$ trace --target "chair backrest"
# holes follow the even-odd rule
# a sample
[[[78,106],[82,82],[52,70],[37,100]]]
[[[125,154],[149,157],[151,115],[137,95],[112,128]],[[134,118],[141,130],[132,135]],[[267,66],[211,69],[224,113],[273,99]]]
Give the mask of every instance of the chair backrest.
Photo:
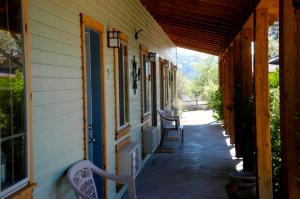
[[[171,116],[167,113],[167,112],[163,110],[159,110],[158,112],[159,112],[161,120],[162,126],[163,127],[173,125],[173,122],[167,119]]]
[[[94,179],[93,178],[93,173],[91,169],[91,163],[88,161],[80,161],[71,167],[68,172],[67,177],[68,180],[71,185],[76,193],[77,197],[80,199],[98,199],[97,191]]]

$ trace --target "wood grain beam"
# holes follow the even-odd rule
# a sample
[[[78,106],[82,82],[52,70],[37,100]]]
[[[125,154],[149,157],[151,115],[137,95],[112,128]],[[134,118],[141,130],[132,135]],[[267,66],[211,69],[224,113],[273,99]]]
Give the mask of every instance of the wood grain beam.
[[[196,35],[200,35],[204,33],[213,37],[217,39],[225,39],[225,37],[223,33],[213,31],[205,29],[196,29],[192,27],[181,25],[174,23],[170,22],[164,23],[166,22],[159,22],[163,29],[167,31],[172,31],[171,33],[181,31],[181,32],[185,32],[190,33]],[[171,32],[167,32],[169,33]]]
[[[292,5],[292,1],[288,0],[281,0],[280,3],[280,110],[280,114],[281,122],[280,120],[281,145],[282,156],[283,176],[282,186],[283,190],[283,194],[282,198],[291,199],[300,199],[300,186],[299,182],[300,176],[300,139],[296,136],[300,131],[300,126],[299,115],[298,117],[300,110],[300,93],[299,89],[300,85],[299,81],[300,77],[300,10],[296,10]]]
[[[212,20],[217,21],[221,23],[227,24],[231,24],[235,23],[236,19],[234,16],[229,17],[216,15],[217,14],[212,14],[208,12],[204,12],[197,9],[198,10],[188,10],[182,9],[174,11],[174,9],[176,8],[167,6],[163,7],[159,6],[150,4],[151,5],[146,5],[146,7],[151,13],[152,14],[158,13],[160,15],[165,15],[169,14],[174,15],[175,12],[176,14],[176,16],[182,16],[190,17],[207,20]],[[186,18],[186,20],[189,20],[189,18]]]
[[[255,15],[255,79],[255,92],[256,114],[256,131],[257,153],[257,163],[259,199],[268,199],[273,198],[272,179],[272,165],[271,144],[270,129],[269,106],[269,94],[268,71],[268,30],[269,24],[268,13],[268,9],[257,9]]]
[[[155,6],[157,10],[158,9],[167,10],[165,9],[170,9],[177,12],[180,11],[187,12],[196,11],[199,13],[203,12],[211,15],[212,16],[224,16],[227,18],[232,18],[234,19],[236,13],[242,14],[245,11],[246,7],[242,6],[239,5],[241,4],[231,4],[231,6],[227,6],[217,5],[210,2],[208,2],[189,0],[181,1],[183,0],[177,1],[173,1],[159,0],[157,1],[142,1],[145,6],[148,7]],[[225,5],[227,4],[222,4]]]
[[[228,27],[230,26],[221,26],[217,24],[213,23],[209,23],[203,20],[196,21],[182,20],[183,19],[174,15],[172,17],[171,15],[167,17],[161,16],[154,16],[155,20],[159,23],[170,23],[177,24],[177,26],[181,26],[182,25],[196,29],[202,29],[213,30],[214,32],[218,32],[223,33],[227,35],[231,30],[233,27],[234,26]]]
[[[228,20],[228,19],[215,16],[211,16],[206,14],[207,13],[203,13],[185,12],[177,12],[176,15],[178,17],[182,20],[191,21],[197,21],[202,20],[208,23],[216,23],[223,26],[233,26],[234,22],[235,24],[234,20]],[[174,11],[170,9],[169,10],[165,10],[155,9],[154,7],[152,8],[151,9],[151,13],[154,17],[157,16],[163,16],[167,17],[172,16],[174,15]]]
[[[207,49],[201,46],[195,46],[188,44],[181,44],[177,46],[183,48],[184,48],[200,52],[208,54],[217,56],[219,52],[219,50],[214,51],[214,50]]]

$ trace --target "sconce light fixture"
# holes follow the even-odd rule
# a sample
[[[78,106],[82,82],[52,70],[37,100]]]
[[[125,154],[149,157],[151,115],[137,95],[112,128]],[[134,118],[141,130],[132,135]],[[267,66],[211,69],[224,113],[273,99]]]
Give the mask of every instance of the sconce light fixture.
[[[119,48],[120,46],[120,36],[121,32],[120,31],[116,31],[114,30],[112,31],[107,31],[107,39],[108,39],[107,43],[108,47],[113,48]]]
[[[300,9],[300,0],[293,0],[293,5],[295,8],[296,9]]]
[[[164,66],[165,68],[169,68],[169,61],[168,60],[164,60]]]
[[[156,53],[152,52],[149,52],[148,55],[150,63],[151,62],[155,62],[156,60]]]

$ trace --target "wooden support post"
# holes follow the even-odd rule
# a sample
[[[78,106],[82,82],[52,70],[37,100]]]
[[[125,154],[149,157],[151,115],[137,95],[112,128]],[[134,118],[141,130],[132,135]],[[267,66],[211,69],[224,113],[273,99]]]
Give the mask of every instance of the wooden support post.
[[[242,113],[243,115],[242,106],[242,46],[240,33],[236,38],[233,43],[233,73],[234,77],[233,88],[234,107],[233,111],[234,117],[235,147],[236,151],[236,157],[242,157],[242,132],[243,134],[242,127]]]
[[[253,129],[249,120],[251,120],[253,116],[253,113],[249,106],[249,100],[253,93],[253,87],[252,78],[253,80],[252,65],[251,43],[253,40],[253,20],[252,25],[243,29],[241,33],[242,51],[242,108],[243,112],[242,116],[243,130],[242,150],[243,158],[243,171],[253,171],[255,164],[255,159],[254,155],[255,147],[255,138],[254,134]],[[244,150],[245,145],[249,150]]]
[[[229,116],[228,112],[229,112],[227,107],[228,107],[229,104],[228,99],[228,93],[229,95],[228,88],[229,83],[228,69],[228,50],[224,55],[223,66],[224,70],[223,77],[223,103],[224,121],[224,127],[227,135],[229,135],[229,120],[228,116]]]
[[[228,107],[227,105],[228,112],[228,116],[229,126],[228,126],[230,137],[230,142],[231,144],[235,144],[235,140],[234,115],[234,72],[233,65],[234,67],[233,60],[233,48],[231,45],[228,50],[228,63],[227,68],[228,66],[228,80],[227,78],[228,84],[228,91],[227,89],[228,95]]]
[[[222,71],[222,61],[223,61],[221,56],[219,56],[218,63],[218,70],[219,84],[219,88],[223,87],[222,86],[222,80],[223,82],[222,77],[223,79]]]
[[[223,124],[225,125],[224,108],[224,76],[225,78],[224,73],[225,73],[224,71],[225,69],[224,54],[219,56],[219,75],[218,73],[219,79],[219,91],[221,94],[222,101],[223,115]]]
[[[259,199],[270,199],[273,197],[272,182],[272,170],[271,147],[270,129],[269,112],[268,73],[268,27],[269,23],[268,16],[268,9],[264,8],[256,9],[255,18],[255,92],[256,114],[256,131],[257,153],[257,163],[258,181]]]
[[[280,128],[282,144],[283,182],[282,184],[283,188],[283,194],[282,198],[291,199],[300,199],[300,182],[296,180],[300,178],[300,138],[298,137],[300,132],[300,121],[299,117],[300,109],[300,90],[299,92],[300,83],[300,11],[293,8],[291,0],[281,0],[280,3],[280,90],[281,126]]]
[[[253,40],[253,29],[249,28],[246,28],[242,30],[241,38],[242,40],[242,97],[242,104],[243,110],[247,110],[248,108],[248,100],[249,98],[252,94],[252,62],[251,47],[251,43]]]

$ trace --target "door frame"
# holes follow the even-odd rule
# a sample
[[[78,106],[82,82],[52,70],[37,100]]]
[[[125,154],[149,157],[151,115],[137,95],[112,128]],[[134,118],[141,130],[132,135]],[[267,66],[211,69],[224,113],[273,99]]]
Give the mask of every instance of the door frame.
[[[165,87],[164,72],[165,72],[164,65],[164,59],[161,57],[159,57],[159,67],[160,83],[160,105],[159,109],[165,109]]]
[[[82,69],[83,91],[83,121],[84,143],[84,159],[88,161],[88,135],[87,112],[87,98],[86,93],[87,89],[86,80],[86,55],[85,40],[86,42],[85,35],[85,29],[90,28],[100,33],[100,57],[101,69],[100,67],[101,74],[101,78],[100,80],[102,100],[101,107],[102,105],[102,144],[103,152],[102,156],[103,162],[103,168],[106,169],[107,165],[106,141],[106,117],[105,112],[106,114],[105,87],[105,78],[104,55],[104,43],[103,45],[104,37],[104,26],[95,20],[88,16],[81,13],[80,15],[81,33],[81,40],[82,62]],[[107,181],[108,180],[104,179],[104,198],[107,198]]]
[[[155,126],[158,126],[158,116],[157,112],[158,107],[157,92],[157,62],[155,61],[150,63],[151,71],[151,81],[152,79],[151,86],[151,105],[152,125],[153,127],[155,122]]]

